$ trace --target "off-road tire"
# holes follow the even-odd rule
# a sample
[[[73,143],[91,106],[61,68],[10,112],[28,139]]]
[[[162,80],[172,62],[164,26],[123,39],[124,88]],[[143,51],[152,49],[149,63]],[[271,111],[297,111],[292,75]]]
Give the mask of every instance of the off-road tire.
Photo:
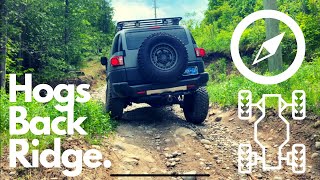
[[[118,120],[122,118],[123,114],[123,110],[125,105],[124,100],[119,98],[112,98],[112,88],[109,81],[108,81],[107,85],[106,96],[106,112],[109,113],[110,113],[111,118]]]
[[[155,33],[145,39],[140,48],[138,54],[138,58],[139,70],[142,76],[147,81],[151,83],[168,83],[175,82],[179,80],[186,69],[188,60],[188,53],[186,48],[182,41],[176,37],[166,33]],[[161,56],[166,54],[166,55],[163,61],[161,60],[155,60],[154,56],[155,54],[160,55],[155,52],[153,52],[157,50],[162,52]],[[164,64],[165,61],[168,65],[168,61],[170,62],[174,62],[168,69],[157,67],[157,64]],[[159,47],[163,46],[162,51]],[[155,63],[155,61],[159,62],[163,62],[161,63]],[[166,49],[165,54],[163,49]]]
[[[208,93],[205,87],[201,87],[193,93],[188,95],[186,95],[184,96],[183,107],[184,114],[187,121],[196,124],[201,124],[206,118],[208,113],[209,105],[209,98]]]

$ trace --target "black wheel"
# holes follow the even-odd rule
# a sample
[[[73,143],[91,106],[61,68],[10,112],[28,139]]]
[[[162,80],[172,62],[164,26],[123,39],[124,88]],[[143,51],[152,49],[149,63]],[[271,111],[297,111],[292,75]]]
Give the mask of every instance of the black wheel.
[[[194,93],[189,95],[185,95],[184,97],[183,108],[186,119],[186,120],[195,124],[201,124],[206,118],[208,113],[209,105],[209,97],[206,89],[204,88],[206,87],[201,87]]]
[[[123,111],[125,104],[123,99],[117,98],[112,98],[112,88],[109,82],[109,80],[107,84],[106,97],[106,109],[107,113],[110,113],[111,117],[117,120],[121,119],[123,115]]]
[[[139,51],[138,56],[138,62],[140,71],[143,77],[148,81],[154,83],[163,83],[174,82],[180,79],[186,68],[187,67],[188,55],[185,45],[183,44],[181,40],[169,34],[165,33],[155,33],[147,38],[142,44]]]

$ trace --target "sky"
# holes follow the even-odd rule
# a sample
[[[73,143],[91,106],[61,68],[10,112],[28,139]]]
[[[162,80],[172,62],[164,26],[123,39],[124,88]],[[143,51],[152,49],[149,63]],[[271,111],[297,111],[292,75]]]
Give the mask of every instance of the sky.
[[[157,0],[157,7],[158,5],[157,13],[159,18],[164,17],[173,17],[180,16],[186,19],[186,14],[195,12],[196,14],[195,19],[200,20],[204,19],[204,13],[207,8],[208,4],[208,0]],[[137,19],[147,19],[154,18],[154,14],[153,1],[155,0],[112,0],[112,5],[114,9],[114,21],[134,20]]]

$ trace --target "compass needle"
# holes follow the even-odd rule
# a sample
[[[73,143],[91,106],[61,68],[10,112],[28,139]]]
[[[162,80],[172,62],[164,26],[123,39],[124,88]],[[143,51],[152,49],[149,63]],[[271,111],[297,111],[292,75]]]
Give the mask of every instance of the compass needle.
[[[286,33],[283,33],[263,43],[253,63],[253,65],[254,65],[272,56],[276,54],[277,50],[278,50],[282,40],[285,34]],[[270,54],[262,58],[258,59],[259,58],[261,54],[263,49],[266,49],[269,53]]]

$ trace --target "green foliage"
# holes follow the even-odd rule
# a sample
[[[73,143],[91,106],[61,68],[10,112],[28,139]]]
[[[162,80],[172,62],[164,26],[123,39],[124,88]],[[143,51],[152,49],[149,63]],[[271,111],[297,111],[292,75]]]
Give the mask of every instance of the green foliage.
[[[42,104],[35,101],[28,103],[24,102],[24,94],[18,94],[17,101],[16,103],[10,103],[8,94],[7,94],[2,91],[0,94],[1,95],[0,100],[0,113],[0,143],[1,145],[0,150],[0,154],[3,147],[4,146],[8,145],[9,139],[14,138],[19,138],[28,139],[30,143],[34,139],[39,139],[40,141],[39,149],[42,150],[52,145],[54,138],[64,138],[67,136],[60,136],[52,134],[47,136],[39,136],[35,135],[30,132],[24,135],[20,136],[10,136],[9,131],[9,106],[20,106],[25,107],[28,113],[27,120],[28,122],[34,117],[38,116],[43,117],[50,117],[51,122],[55,118],[61,116],[65,117],[68,115],[65,113],[61,113],[54,108],[58,103],[57,101],[53,100],[46,104]],[[74,109],[74,115],[75,119],[82,117],[87,117],[83,124],[81,125],[88,134],[85,138],[91,143],[99,143],[99,137],[108,135],[112,131],[114,127],[115,123],[111,121],[109,115],[103,111],[104,107],[103,103],[92,100],[86,103],[76,103]],[[66,129],[68,123],[60,123],[59,129]],[[39,128],[43,127],[43,124],[38,125]]]
[[[305,90],[307,94],[307,99],[308,109],[320,114],[320,85],[319,81],[320,77],[320,49],[319,45],[320,37],[320,13],[319,15],[320,5],[319,1],[309,0],[289,1],[291,0],[278,0],[278,10],[287,14],[295,20],[300,26],[305,36],[307,48],[306,51],[306,61],[296,75],[291,78],[287,81],[277,85],[268,86],[264,85],[259,85],[248,80],[240,74],[231,63],[226,65],[227,70],[220,59],[214,61],[206,68],[211,76],[211,80],[208,87],[211,100],[224,106],[233,106],[237,104],[237,93],[242,89],[246,89],[251,90],[256,102],[260,98],[262,94],[282,94],[287,101],[291,101],[291,94],[293,90]],[[230,44],[232,35],[236,27],[244,17],[256,11],[263,9],[263,0],[252,0],[246,1],[230,0],[226,1],[220,0],[209,0],[209,6],[205,14],[205,19],[194,26],[190,25],[193,34],[198,45],[205,48],[212,53],[224,53],[227,57],[230,53]],[[258,20],[249,26],[243,34],[240,43],[240,51],[242,58],[247,66],[253,71],[259,74],[270,76],[280,72],[272,74],[268,73],[268,61],[262,62],[257,65],[253,66],[252,63],[260,48],[262,43],[266,40],[266,29],[264,20]],[[280,32],[285,32],[285,36],[281,46],[282,46],[284,66],[286,68],[291,64],[296,55],[297,45],[295,37],[292,31],[284,24],[280,22]],[[268,104],[271,106],[276,104]]]
[[[227,74],[227,64],[226,59],[222,58],[213,63],[208,66],[207,71],[210,75],[210,79],[214,81],[218,82],[226,80]]]
[[[0,28],[0,35],[6,28],[8,40],[7,47],[8,51],[6,68],[8,73],[14,73],[20,76],[27,72],[32,72],[35,76],[34,82],[38,83],[49,83],[53,81],[59,81],[62,77],[67,78],[71,71],[78,68],[87,57],[97,54],[100,49],[107,49],[111,42],[115,27],[112,21],[113,10],[109,1],[101,0],[43,0],[19,1],[7,0],[6,5],[8,12],[6,19],[8,23],[5,28]]]
[[[253,94],[254,101],[258,101],[263,94],[282,94],[286,101],[291,101],[291,93],[295,90],[304,90],[307,95],[307,109],[315,112],[320,114],[320,86],[319,82],[320,76],[320,57],[316,61],[309,63],[305,63],[299,71],[291,78],[287,81],[279,84],[280,85],[273,85],[269,86],[265,85],[259,85],[248,80],[244,77],[239,75],[230,76],[227,81],[219,82],[210,82],[208,89],[211,101],[218,103],[223,106],[233,106],[237,104],[237,94],[240,90],[244,89],[251,90]],[[272,104],[273,106],[277,106],[276,104]]]
[[[213,53],[217,52],[229,55],[230,53],[230,43],[233,32],[242,19],[254,12],[263,9],[263,0],[252,0],[246,1],[230,0],[226,1],[220,0],[209,0],[209,4],[208,9],[205,13],[205,19],[201,22],[191,26],[190,21],[188,27],[192,28],[192,32],[198,45]],[[320,37],[320,16],[319,12],[320,8],[320,4],[318,1],[304,0],[295,1],[285,0],[278,0],[279,11],[286,13],[295,20],[299,24],[305,35],[307,46],[306,61],[312,61],[319,56],[320,48],[318,44]],[[266,38],[265,20],[259,20],[252,24],[244,33],[241,39],[240,46],[240,51],[244,57],[245,56],[252,58],[260,48],[261,44]],[[281,32],[287,32],[282,45],[284,57],[284,61],[287,65],[291,63],[288,59],[291,59],[295,57],[296,50],[293,50],[296,46],[295,38],[291,30],[284,24],[280,22],[280,28]]]

